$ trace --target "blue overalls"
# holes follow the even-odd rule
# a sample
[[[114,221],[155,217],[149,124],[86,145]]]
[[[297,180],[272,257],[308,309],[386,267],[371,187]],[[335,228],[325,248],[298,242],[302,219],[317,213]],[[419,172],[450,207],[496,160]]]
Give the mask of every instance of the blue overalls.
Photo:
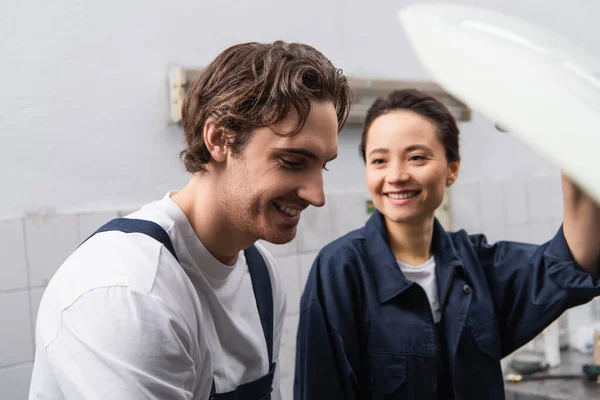
[[[273,361],[273,306],[272,289],[268,270],[264,260],[258,249],[254,245],[244,251],[248,266],[259,315],[267,347],[270,368],[267,374],[253,381],[239,385],[236,389],[223,393],[216,393],[215,383],[213,377],[210,400],[270,400],[271,396],[273,379],[276,365]],[[158,241],[178,260],[172,243],[166,231],[159,225],[151,221],[125,218],[117,218],[104,225],[89,237],[101,232],[112,231],[120,231],[126,233],[142,233]]]

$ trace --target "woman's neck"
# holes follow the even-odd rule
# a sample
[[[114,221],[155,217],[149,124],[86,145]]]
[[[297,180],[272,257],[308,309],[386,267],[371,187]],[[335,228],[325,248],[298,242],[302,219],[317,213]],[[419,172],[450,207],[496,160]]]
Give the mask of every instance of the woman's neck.
[[[389,237],[390,246],[397,260],[407,264],[416,266],[421,265],[430,259],[431,255],[431,246],[433,234],[434,216],[413,222],[404,222],[400,223],[391,221],[386,218],[385,222]]]

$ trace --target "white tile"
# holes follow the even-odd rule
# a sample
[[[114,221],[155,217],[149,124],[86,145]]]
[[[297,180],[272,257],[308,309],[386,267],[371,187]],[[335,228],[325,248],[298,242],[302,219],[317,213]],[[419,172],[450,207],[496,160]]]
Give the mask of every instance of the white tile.
[[[552,210],[554,211],[555,217],[557,219],[561,219],[562,221],[564,205],[564,201],[562,189],[562,184],[560,176],[551,178],[551,189],[553,194],[549,200],[551,203]]]
[[[531,243],[531,234],[529,225],[519,225],[517,226],[510,226],[506,228],[506,240],[512,241],[514,242]]]
[[[349,232],[362,227],[370,216],[367,212],[367,201],[371,198],[363,192],[349,192],[347,193],[334,193],[327,196],[327,202],[325,206],[329,211],[331,215],[331,222],[333,239],[341,237]]]
[[[33,337],[35,337],[35,329],[37,318],[38,311],[39,307],[45,288],[41,287],[42,288],[33,288],[29,290],[29,295],[31,315],[31,322]]]
[[[544,221],[540,222],[535,222],[530,225],[530,242],[536,244],[541,244],[546,242],[550,240],[554,237],[558,230],[560,224],[554,221]]]
[[[559,190],[560,186],[557,182],[558,178],[554,177],[538,177],[526,181],[527,187],[528,209],[530,213],[530,218],[532,222],[552,220],[562,217],[562,192]]]
[[[45,286],[57,269],[76,248],[79,245],[77,231],[77,217],[74,215],[57,215],[59,216],[41,217],[30,217],[25,220],[25,230],[27,254],[29,263],[29,286]]]
[[[288,255],[296,253],[296,239],[292,240],[292,241],[282,245],[278,245],[262,240],[258,242],[265,247],[273,257]]]
[[[284,284],[287,292],[287,313],[296,313],[299,311],[300,293],[300,275],[298,265],[298,255],[289,255],[287,256],[280,256],[275,258]]]
[[[521,226],[526,224],[530,221],[527,199],[527,191],[525,182],[523,180],[513,179],[503,181],[503,192],[506,209],[506,225],[511,226]]]
[[[441,205],[437,208],[435,212],[435,216],[446,231],[453,231],[452,220],[452,212],[450,204],[449,194],[447,191]]]
[[[502,240],[506,240],[506,229],[504,226],[500,226],[496,225],[496,226],[485,227],[482,232],[486,237],[488,244],[492,244]]]
[[[562,189],[561,177],[549,176],[546,179],[550,193],[550,197],[548,199],[552,212],[551,219],[562,219],[563,215],[563,201],[564,201]]]
[[[452,230],[459,231],[457,230],[469,228],[475,232],[480,230],[482,225],[481,222],[479,200],[479,183],[458,183],[450,188],[449,199],[452,218]]]
[[[564,207],[564,200],[562,190],[562,183],[560,178],[552,179],[552,192],[554,195],[550,200],[552,203],[552,210],[554,210],[555,216],[556,219],[560,219],[562,222]]]
[[[2,399],[19,400],[24,400],[28,399],[29,389],[33,365],[34,364],[29,363],[5,368],[0,368],[0,392],[2,395]]]
[[[504,226],[506,223],[506,207],[504,203],[503,181],[486,180],[479,183],[480,192],[479,190],[481,213],[482,228],[486,229],[489,227]]]
[[[77,215],[77,225],[78,243],[82,243],[86,239],[99,228],[106,223],[111,220],[118,217],[117,211],[112,212],[90,213],[82,213]]]
[[[117,212],[117,217],[125,217],[139,210],[139,208],[127,208],[129,209],[119,210]]]
[[[28,292],[23,291],[0,294],[0,367],[15,364],[32,361],[33,357],[33,350]]]
[[[562,215],[561,217],[549,222],[553,222],[556,227],[556,232],[562,226],[563,222]]]
[[[299,255],[299,262],[301,277],[301,294],[304,290],[304,287],[306,283],[309,273],[312,267],[314,261],[318,253],[316,252],[311,252],[307,253],[303,253]]]
[[[27,287],[27,276],[25,246],[23,228],[23,219],[18,219],[0,220],[0,253],[2,256],[0,263],[0,291],[19,289]]]
[[[282,400],[293,400],[293,394],[294,378],[293,376],[291,377],[286,377],[281,379],[281,384],[280,382]]]
[[[282,340],[279,361],[280,366],[281,364],[281,377],[293,377],[295,368],[296,344],[297,328],[298,330],[299,318],[297,314],[295,315],[288,315],[285,321],[282,336]]]
[[[311,206],[302,212],[298,228],[297,241],[297,251],[300,252],[318,250],[328,243],[332,240],[331,225],[331,217],[328,209],[324,207],[317,208]]]
[[[481,228],[472,227],[466,226],[464,226],[457,229],[454,229],[453,227],[453,231],[464,230],[468,235],[481,234],[483,233]]]

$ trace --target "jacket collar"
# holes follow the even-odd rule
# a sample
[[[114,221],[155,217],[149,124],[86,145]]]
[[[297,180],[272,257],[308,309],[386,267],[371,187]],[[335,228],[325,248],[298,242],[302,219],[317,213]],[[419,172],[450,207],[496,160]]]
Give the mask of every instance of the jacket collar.
[[[365,224],[366,239],[373,272],[380,302],[384,303],[399,295],[414,283],[408,280],[401,271],[389,244],[389,239],[383,216],[377,209]],[[432,242],[432,246],[436,264],[436,272],[440,305],[442,306],[448,290],[455,268],[463,264],[457,253],[450,236],[444,229],[437,219],[435,218]]]

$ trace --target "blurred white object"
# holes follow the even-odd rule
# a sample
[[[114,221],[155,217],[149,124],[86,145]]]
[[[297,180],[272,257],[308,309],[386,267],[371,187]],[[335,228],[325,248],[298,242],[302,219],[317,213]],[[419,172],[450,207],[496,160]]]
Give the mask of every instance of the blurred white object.
[[[592,302],[590,302],[568,310],[566,313],[568,320],[568,327],[569,347],[578,351],[584,354],[591,354],[593,342],[593,328],[591,325],[593,322],[593,306]]]
[[[570,341],[570,346],[581,353],[586,354],[593,354],[594,338],[594,331],[600,329],[600,324],[587,324],[578,327],[574,330],[572,339]]]
[[[596,298],[590,302],[567,311],[569,332],[569,346],[574,349],[584,354],[592,354],[594,346],[594,331],[600,331],[600,298]]]
[[[543,333],[544,345],[544,353],[545,359],[549,366],[552,368],[559,366],[561,361],[559,341],[559,328],[558,321],[556,321],[546,328]]]
[[[519,19],[491,11],[464,6],[436,4],[411,6],[399,12],[399,18],[423,66],[443,88],[492,120],[556,163],[575,181],[600,203],[600,68],[600,60],[570,41],[554,33]]]

